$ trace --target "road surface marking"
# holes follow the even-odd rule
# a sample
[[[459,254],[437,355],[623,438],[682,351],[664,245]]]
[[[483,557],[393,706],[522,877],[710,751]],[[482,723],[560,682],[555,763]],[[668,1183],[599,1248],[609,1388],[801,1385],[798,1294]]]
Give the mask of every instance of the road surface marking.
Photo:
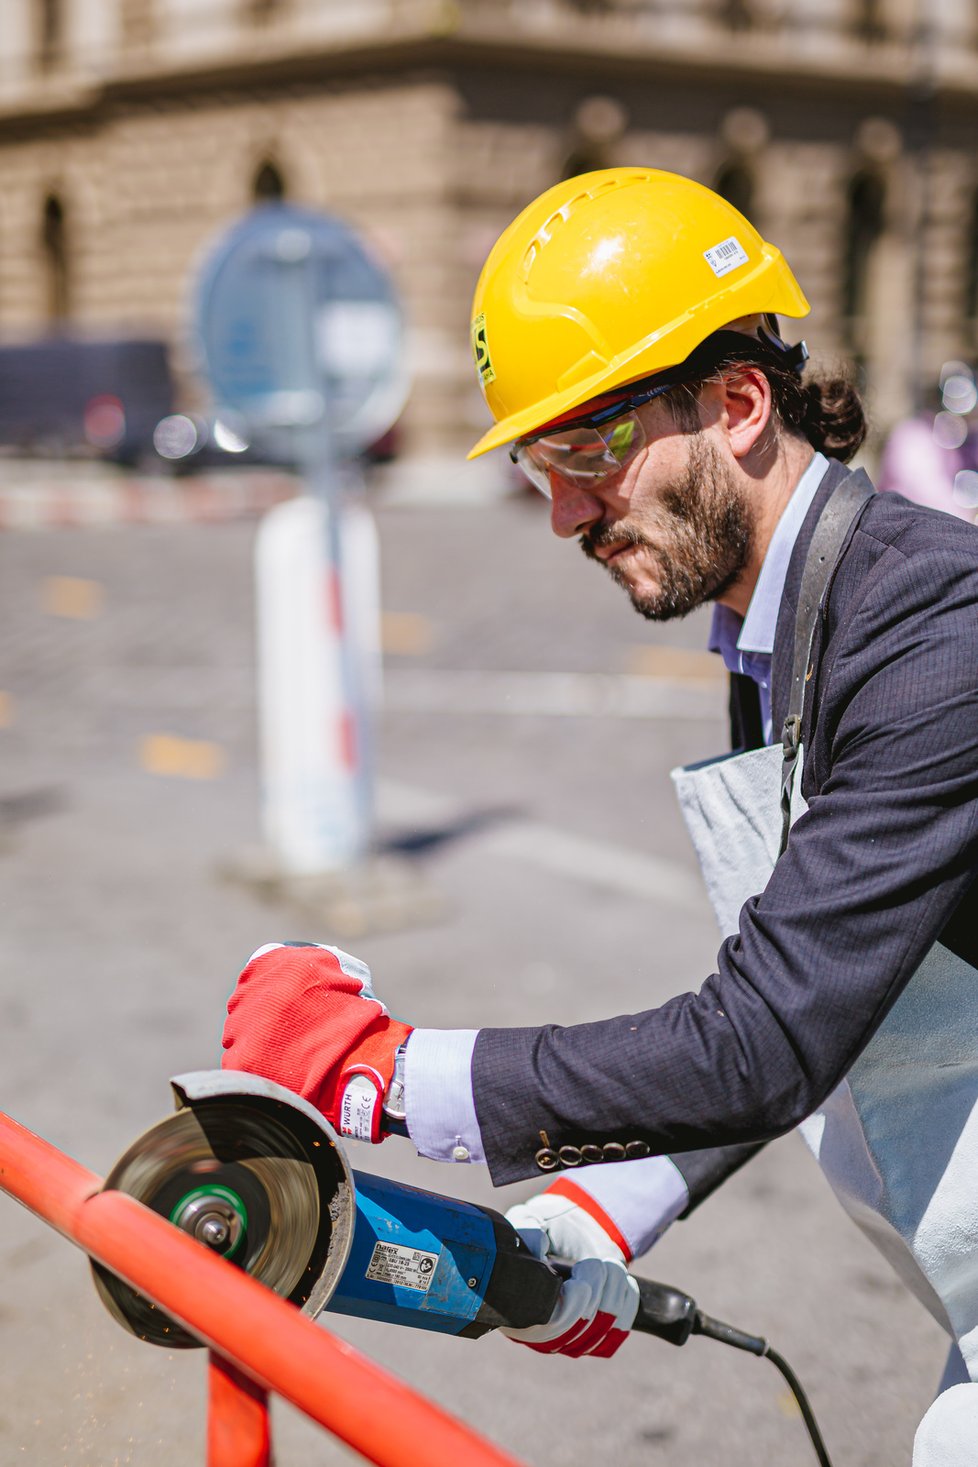
[[[102,612],[104,597],[104,587],[96,581],[66,576],[45,577],[41,584],[42,609],[49,614],[71,619],[94,619]]]
[[[157,775],[191,779],[209,779],[219,777],[224,771],[226,760],[224,750],[214,742],[191,740],[168,734],[153,734],[144,738],[140,747],[140,763],[147,772]]]
[[[10,726],[13,720],[13,701],[10,695],[4,692],[0,691],[0,728],[5,728]]]
[[[633,646],[626,655],[625,666],[628,674],[645,678],[656,678],[671,681],[706,683],[724,682],[727,675],[722,659],[715,654],[699,649],[688,649],[659,645]]]
[[[433,640],[433,627],[430,619],[420,614],[405,612],[383,612],[381,620],[381,636],[383,653],[390,655],[404,655],[413,656],[422,655],[430,650]]]
[[[689,680],[609,674],[514,671],[494,672],[396,667],[386,669],[384,677],[384,703],[392,711],[443,714],[491,714],[515,716],[586,716],[649,719],[685,719],[724,718],[726,687],[722,680]]]

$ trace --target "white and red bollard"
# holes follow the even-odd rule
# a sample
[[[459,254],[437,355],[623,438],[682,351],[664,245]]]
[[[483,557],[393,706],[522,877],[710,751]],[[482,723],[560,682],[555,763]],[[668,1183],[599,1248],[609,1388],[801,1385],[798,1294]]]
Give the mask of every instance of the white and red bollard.
[[[380,692],[380,608],[378,540],[372,514],[356,497],[305,495],[270,510],[259,529],[256,545],[258,680],[262,783],[262,823],[265,840],[283,876],[334,872],[362,863],[368,854],[373,814],[372,723]]]

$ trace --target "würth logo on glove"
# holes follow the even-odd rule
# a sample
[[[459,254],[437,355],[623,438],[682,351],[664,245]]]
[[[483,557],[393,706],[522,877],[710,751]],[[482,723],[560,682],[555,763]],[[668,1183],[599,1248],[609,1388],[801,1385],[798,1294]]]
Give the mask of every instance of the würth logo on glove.
[[[337,1128],[341,1135],[368,1142],[381,1139],[379,1134],[383,1097],[386,1089],[381,1074],[375,1070],[350,1071],[346,1069],[341,1077],[342,1093]]]

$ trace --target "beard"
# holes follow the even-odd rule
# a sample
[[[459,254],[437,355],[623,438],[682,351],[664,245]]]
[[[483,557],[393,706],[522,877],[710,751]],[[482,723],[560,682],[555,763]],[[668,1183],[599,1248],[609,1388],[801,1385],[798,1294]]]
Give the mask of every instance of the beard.
[[[596,560],[598,548],[625,545],[647,548],[655,560],[658,589],[642,592],[630,584],[628,574],[613,561],[606,567],[611,578],[627,591],[635,609],[648,620],[663,621],[683,617],[706,602],[717,599],[740,577],[748,562],[753,545],[754,523],[750,507],[731,471],[712,444],[699,433],[691,438],[687,465],[681,477],[659,490],[656,503],[639,524],[626,520],[587,531],[579,540],[585,555]]]

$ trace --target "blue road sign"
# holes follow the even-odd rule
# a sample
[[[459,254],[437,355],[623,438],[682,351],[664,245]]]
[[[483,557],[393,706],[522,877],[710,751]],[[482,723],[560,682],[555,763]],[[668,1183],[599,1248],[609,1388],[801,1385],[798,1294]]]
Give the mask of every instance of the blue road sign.
[[[334,458],[353,457],[386,433],[402,410],[408,387],[402,310],[391,278],[350,226],[330,216],[293,205],[261,204],[221,236],[204,263],[196,295],[196,328],[206,372],[218,412],[242,420],[250,436],[280,439],[283,434],[295,442],[327,443]]]

